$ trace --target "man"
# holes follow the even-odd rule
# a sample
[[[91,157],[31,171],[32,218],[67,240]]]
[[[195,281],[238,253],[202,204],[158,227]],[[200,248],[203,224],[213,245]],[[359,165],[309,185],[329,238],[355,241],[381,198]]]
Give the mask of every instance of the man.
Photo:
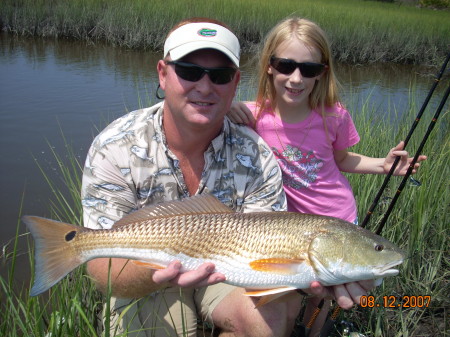
[[[280,171],[270,149],[255,133],[248,128],[231,123],[225,116],[233,99],[240,78],[239,65],[239,43],[235,35],[220,22],[206,19],[191,19],[177,25],[169,34],[164,47],[164,59],[159,61],[157,67],[161,89],[165,91],[165,101],[150,108],[135,111],[115,121],[96,137],[89,152],[84,172],[82,193],[85,226],[96,228],[110,228],[112,224],[126,214],[146,205],[184,198],[194,194],[211,193],[234,210],[243,212],[285,210],[286,206]],[[208,320],[221,330],[221,336],[289,336],[301,304],[300,295],[293,293],[287,301],[273,302],[256,309],[253,298],[243,296],[244,290],[223,283],[225,276],[214,271],[214,264],[206,263],[194,271],[180,273],[180,263],[175,261],[166,269],[155,271],[136,265],[124,259],[98,259],[88,262],[88,271],[102,291],[106,291],[109,278],[112,290],[111,319],[111,331],[127,332],[128,336],[166,336],[181,335],[196,336],[196,317]],[[358,297],[366,293],[359,283],[335,287],[335,295],[344,307],[351,306]],[[314,283],[312,291],[322,295],[326,292],[320,285]]]

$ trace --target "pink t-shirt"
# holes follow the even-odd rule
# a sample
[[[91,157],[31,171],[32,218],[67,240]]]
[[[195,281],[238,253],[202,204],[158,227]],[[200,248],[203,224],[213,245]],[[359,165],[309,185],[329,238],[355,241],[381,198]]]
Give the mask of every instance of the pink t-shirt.
[[[349,182],[341,173],[334,159],[333,151],[346,149],[358,143],[360,138],[349,114],[339,103],[333,107],[326,110],[326,118],[327,132],[325,129],[323,119],[319,111],[313,111],[307,119],[298,123],[291,124],[283,122],[271,112],[270,107],[261,113],[256,125],[256,131],[268,144],[276,156],[283,173],[283,182],[287,197],[289,211],[332,216],[353,222],[357,219],[356,203]],[[257,111],[255,103],[246,104],[255,115]]]

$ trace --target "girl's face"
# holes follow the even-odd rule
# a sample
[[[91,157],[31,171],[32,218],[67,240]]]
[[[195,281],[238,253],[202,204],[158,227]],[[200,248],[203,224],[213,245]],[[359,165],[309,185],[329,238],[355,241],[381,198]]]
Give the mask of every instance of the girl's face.
[[[291,116],[298,115],[298,122],[308,116],[310,110],[309,97],[315,85],[316,81],[320,79],[321,75],[315,77],[309,78],[303,76],[298,67],[290,74],[282,74],[270,65],[268,69],[268,74],[273,75],[273,82],[276,94],[276,109],[279,114],[286,116],[292,112]],[[321,63],[321,54],[317,49],[305,44],[293,36],[280,45],[275,51],[274,57],[290,59],[296,62],[308,62]]]

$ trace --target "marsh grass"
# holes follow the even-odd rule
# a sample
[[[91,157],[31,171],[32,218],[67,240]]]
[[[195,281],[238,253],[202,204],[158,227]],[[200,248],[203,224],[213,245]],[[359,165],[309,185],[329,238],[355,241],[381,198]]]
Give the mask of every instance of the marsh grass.
[[[446,217],[449,211],[450,199],[448,180],[450,169],[448,165],[448,158],[450,146],[448,133],[449,118],[448,105],[438,121],[440,128],[431,134],[423,151],[429,158],[423,163],[415,178],[421,181],[422,185],[407,184],[401,194],[395,208],[388,221],[382,235],[395,242],[407,252],[408,258],[400,269],[400,277],[389,278],[385,280],[383,286],[374,291],[380,304],[382,296],[417,296],[430,295],[432,300],[429,308],[388,308],[365,309],[359,308],[351,312],[350,316],[365,316],[368,321],[369,332],[376,336],[444,336],[449,333],[448,329],[449,287],[448,280],[450,275],[448,238],[450,229]],[[355,152],[384,156],[386,151],[400,140],[405,138],[419,109],[413,101],[407,114],[395,123],[398,127],[386,127],[385,123],[378,124],[375,119],[366,124],[364,114],[356,116],[355,122],[362,137],[362,142],[354,147]],[[359,206],[359,215],[362,220],[385,176],[350,175],[349,179],[354,189],[355,196]],[[374,230],[387,208],[403,177],[393,177],[368,228]],[[407,148],[412,155],[418,147],[434,112],[427,109]]]
[[[51,38],[62,37],[93,41],[104,40],[115,45],[130,48],[161,50],[168,30],[177,22],[188,17],[201,16],[218,19],[228,24],[236,32],[245,52],[252,52],[270,29],[280,20],[290,15],[305,17],[318,23],[327,33],[332,41],[333,53],[337,60],[348,63],[391,62],[425,64],[437,65],[448,51],[448,36],[450,36],[450,15],[448,11],[439,11],[394,3],[354,0],[341,0],[337,1],[323,0],[278,0],[275,7],[272,0],[221,0],[199,1],[157,0],[152,1],[142,0],[127,1],[119,0],[61,0],[57,1],[35,0],[3,0],[0,9],[0,22],[3,29],[13,33]]]
[[[58,287],[51,289],[48,293],[35,297],[29,297],[29,291],[32,283],[21,285],[14,283],[14,279],[16,267],[16,253],[8,259],[8,282],[0,276],[0,297],[1,303],[0,336],[41,336],[45,337],[66,336],[95,336],[98,322],[96,318],[98,312],[101,308],[102,299],[85,273],[83,267],[77,269],[59,283]],[[44,179],[48,184],[53,194],[49,208],[52,218],[76,224],[81,223],[81,201],[79,195],[81,174],[81,165],[63,136],[65,147],[64,157],[54,151],[53,147],[49,145],[58,168],[58,179],[63,179],[65,186],[64,190],[57,188],[55,182],[55,177],[51,177],[37,161],[37,163]],[[28,258],[32,274],[34,267],[33,246],[31,238],[28,233],[24,236],[16,235],[16,239],[27,240],[29,249]],[[17,226],[19,232],[20,220]]]
[[[400,276],[388,278],[373,293],[379,304],[383,296],[410,296],[431,295],[430,307],[400,308],[355,308],[341,313],[338,322],[345,321],[352,322],[357,330],[371,337],[430,336],[448,336],[449,285],[450,268],[448,239],[449,235],[448,218],[450,199],[448,180],[450,168],[448,164],[449,150],[449,112],[446,108],[423,151],[429,158],[422,166],[416,178],[421,181],[421,186],[408,185],[404,190],[382,234],[406,250],[408,258],[400,268]],[[104,303],[109,306],[109,296],[104,297],[97,292],[81,266],[44,294],[36,297],[29,297],[30,282],[22,287],[15,285],[14,278],[17,269],[15,248],[7,257],[8,278],[0,277],[0,335],[9,337],[24,336],[95,336],[101,323],[96,319]],[[384,156],[387,151],[406,135],[419,108],[412,98],[409,109],[399,120],[396,116],[397,111],[393,108],[390,115],[383,115],[366,99],[359,112],[352,115],[362,139],[355,147],[354,151],[374,156]],[[56,152],[52,152],[58,168],[58,178],[64,181],[64,189],[58,189],[54,183],[54,178],[40,166],[43,177],[52,189],[53,197],[50,207],[54,218],[71,223],[81,223],[82,211],[79,195],[82,166],[64,138],[66,152],[63,156]],[[383,176],[360,175],[349,175],[359,207],[359,216],[361,221],[384,178]],[[368,228],[374,230],[402,177],[394,177],[373,216]],[[408,146],[408,150],[413,153],[419,144],[427,126],[427,117],[435,112],[427,110]],[[29,263],[34,269],[33,248],[30,236],[19,233],[19,228],[12,247],[17,247],[18,240],[29,240]],[[347,106],[351,112],[354,102],[349,101]],[[105,320],[110,321],[109,309]]]

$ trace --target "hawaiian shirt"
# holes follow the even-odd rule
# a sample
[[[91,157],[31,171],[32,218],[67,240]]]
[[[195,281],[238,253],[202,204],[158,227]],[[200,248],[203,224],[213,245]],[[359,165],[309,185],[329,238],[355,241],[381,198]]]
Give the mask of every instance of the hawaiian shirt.
[[[162,120],[164,103],[162,102],[151,107],[133,111],[111,123],[94,140],[88,153],[84,170],[82,186],[82,202],[84,213],[84,226],[96,229],[108,228],[125,215],[146,205],[182,199],[189,195],[177,157],[171,152],[166,143]],[[198,189],[196,194],[209,193],[217,197],[220,201],[234,210],[245,212],[286,210],[286,199],[282,184],[281,172],[273,153],[264,141],[252,130],[245,126],[235,124],[225,117],[222,131],[211,143],[204,155],[205,164]]]

